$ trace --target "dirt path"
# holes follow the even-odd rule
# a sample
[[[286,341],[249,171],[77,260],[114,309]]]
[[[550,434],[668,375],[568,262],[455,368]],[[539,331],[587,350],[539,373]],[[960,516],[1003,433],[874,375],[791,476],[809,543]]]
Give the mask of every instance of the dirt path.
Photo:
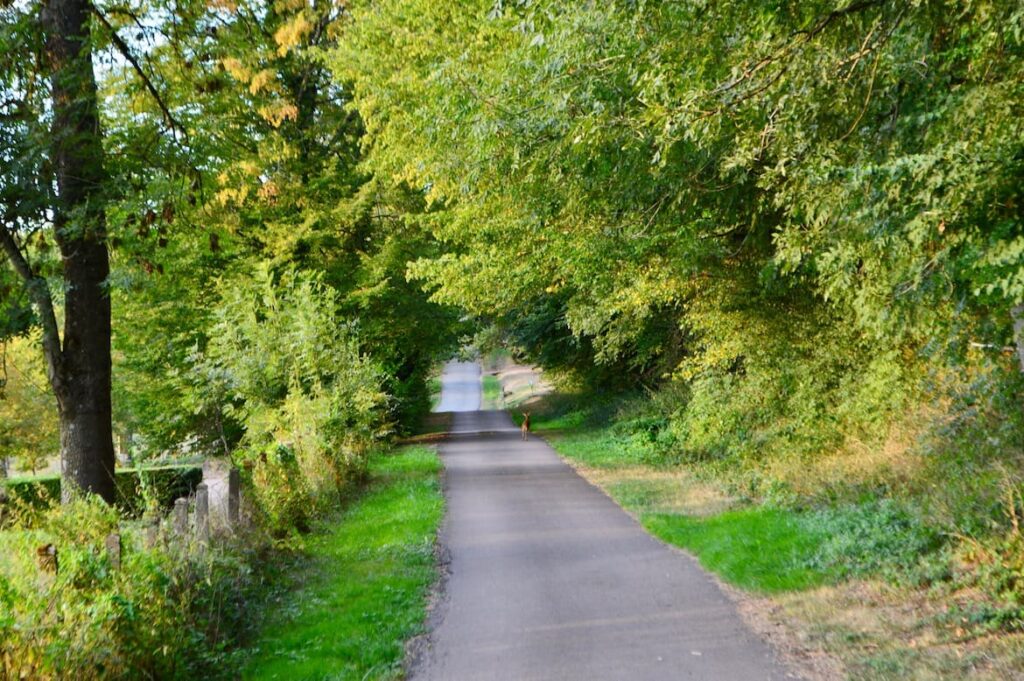
[[[445,373],[442,407],[458,407],[450,439],[442,446],[449,513],[441,539],[450,559],[443,596],[434,611],[428,644],[411,672],[412,678],[451,681],[497,679],[524,681],[535,679],[703,679],[721,681],[789,678],[766,645],[745,627],[733,605],[696,562],[652,538],[606,496],[575,473],[541,440],[532,436],[525,443],[504,412],[479,411],[479,369],[475,364],[451,363]]]

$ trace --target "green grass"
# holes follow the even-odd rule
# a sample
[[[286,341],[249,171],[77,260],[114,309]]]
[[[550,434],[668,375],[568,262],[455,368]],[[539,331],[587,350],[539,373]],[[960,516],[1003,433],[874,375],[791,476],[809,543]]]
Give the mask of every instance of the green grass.
[[[258,632],[243,669],[244,679],[400,679],[405,641],[423,631],[428,591],[436,577],[434,549],[437,529],[443,513],[443,500],[438,479],[440,464],[434,451],[421,446],[376,459],[371,465],[369,486],[363,495],[309,537],[304,560],[300,561],[287,589],[265,606],[267,619]]]
[[[488,374],[484,374],[482,378],[482,388],[483,392],[482,403],[482,408],[500,409],[502,406],[502,386],[500,380],[495,376]]]
[[[723,513],[704,518],[673,514],[644,514],[640,520],[647,530],[667,543],[682,547],[697,555],[702,566],[734,585],[750,590],[765,593],[800,590],[835,581],[830,571],[818,569],[810,565],[827,535],[809,528],[796,513],[784,510],[761,507],[753,507]]]
[[[442,384],[441,378],[436,376],[430,378],[428,381],[428,388],[430,396],[431,409],[435,409],[439,405],[441,400]]]
[[[551,443],[562,456],[577,464],[596,471],[601,484],[615,501],[634,514],[648,531],[667,543],[684,548],[696,555],[703,566],[735,586],[762,593],[799,590],[834,581],[837,570],[814,563],[828,537],[828,525],[794,511],[756,506],[703,515],[665,511],[671,507],[688,508],[709,507],[717,510],[726,505],[720,496],[709,494],[708,486],[687,475],[685,469],[668,469],[647,464],[641,450],[615,434],[611,426],[589,426],[587,414],[576,409],[542,416],[535,430],[552,433]],[[617,471],[628,471],[628,476],[619,477]]]
[[[552,444],[560,454],[573,461],[588,467],[610,469],[632,466],[642,463],[638,451],[626,446],[607,428],[589,428],[582,425],[582,420],[573,413],[553,420],[539,422],[534,429],[539,432],[558,432],[557,436],[552,438]]]

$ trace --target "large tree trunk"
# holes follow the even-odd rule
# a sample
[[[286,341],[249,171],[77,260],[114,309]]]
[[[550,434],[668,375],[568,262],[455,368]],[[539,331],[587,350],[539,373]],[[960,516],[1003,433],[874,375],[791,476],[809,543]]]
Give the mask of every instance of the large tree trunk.
[[[66,501],[79,492],[94,493],[111,503],[114,499],[114,454],[111,418],[111,303],[105,287],[109,271],[105,229],[104,191],[106,179],[93,64],[89,17],[90,5],[86,0],[45,0],[41,17],[45,38],[45,51],[51,75],[53,116],[52,133],[52,157],[58,196],[55,208],[55,237],[62,253],[65,288],[63,348],[58,339],[44,340],[51,382],[59,405],[61,439],[62,498]]]

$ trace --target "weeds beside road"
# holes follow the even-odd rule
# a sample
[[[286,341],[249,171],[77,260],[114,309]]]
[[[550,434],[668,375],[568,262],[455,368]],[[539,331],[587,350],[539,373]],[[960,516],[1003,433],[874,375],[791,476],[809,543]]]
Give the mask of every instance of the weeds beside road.
[[[436,531],[444,510],[439,481],[440,462],[434,450],[416,446],[372,461],[368,486],[351,505],[323,522],[305,541],[302,559],[297,561],[279,593],[265,607],[267,619],[252,646],[242,677],[248,679],[388,679],[400,677],[405,642],[423,630],[428,592],[436,577],[435,552]]]

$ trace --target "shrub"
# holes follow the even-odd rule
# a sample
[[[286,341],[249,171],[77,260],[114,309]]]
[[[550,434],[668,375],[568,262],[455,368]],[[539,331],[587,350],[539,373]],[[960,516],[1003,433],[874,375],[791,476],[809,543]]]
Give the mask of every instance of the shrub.
[[[47,510],[33,529],[15,528],[0,532],[0,551],[6,558],[0,565],[0,678],[60,678],[95,679],[228,677],[220,663],[225,648],[239,631],[238,606],[252,580],[246,557],[234,548],[208,548],[200,552],[193,547],[161,544],[144,550],[136,527],[122,523],[116,510],[91,497]],[[47,543],[56,546],[59,569],[55,575],[39,569],[36,550]],[[112,531],[122,533],[122,559],[120,569],[114,568],[103,542]]]
[[[280,535],[305,526],[325,494],[336,494],[364,472],[367,455],[376,441],[388,432],[386,417],[387,399],[382,390],[383,372],[360,352],[355,326],[344,322],[337,314],[337,293],[316,275],[289,270],[277,276],[265,265],[251,275],[224,286],[210,344],[203,359],[205,375],[220,377],[221,385],[213,391],[226,396],[223,413],[244,425],[245,434],[234,458],[252,473],[248,478],[272,531]]]
[[[821,510],[810,513],[805,520],[826,538],[809,564],[817,568],[843,576],[883,574],[893,579],[915,565],[922,556],[935,550],[941,543],[940,535],[890,498],[866,503]]]

